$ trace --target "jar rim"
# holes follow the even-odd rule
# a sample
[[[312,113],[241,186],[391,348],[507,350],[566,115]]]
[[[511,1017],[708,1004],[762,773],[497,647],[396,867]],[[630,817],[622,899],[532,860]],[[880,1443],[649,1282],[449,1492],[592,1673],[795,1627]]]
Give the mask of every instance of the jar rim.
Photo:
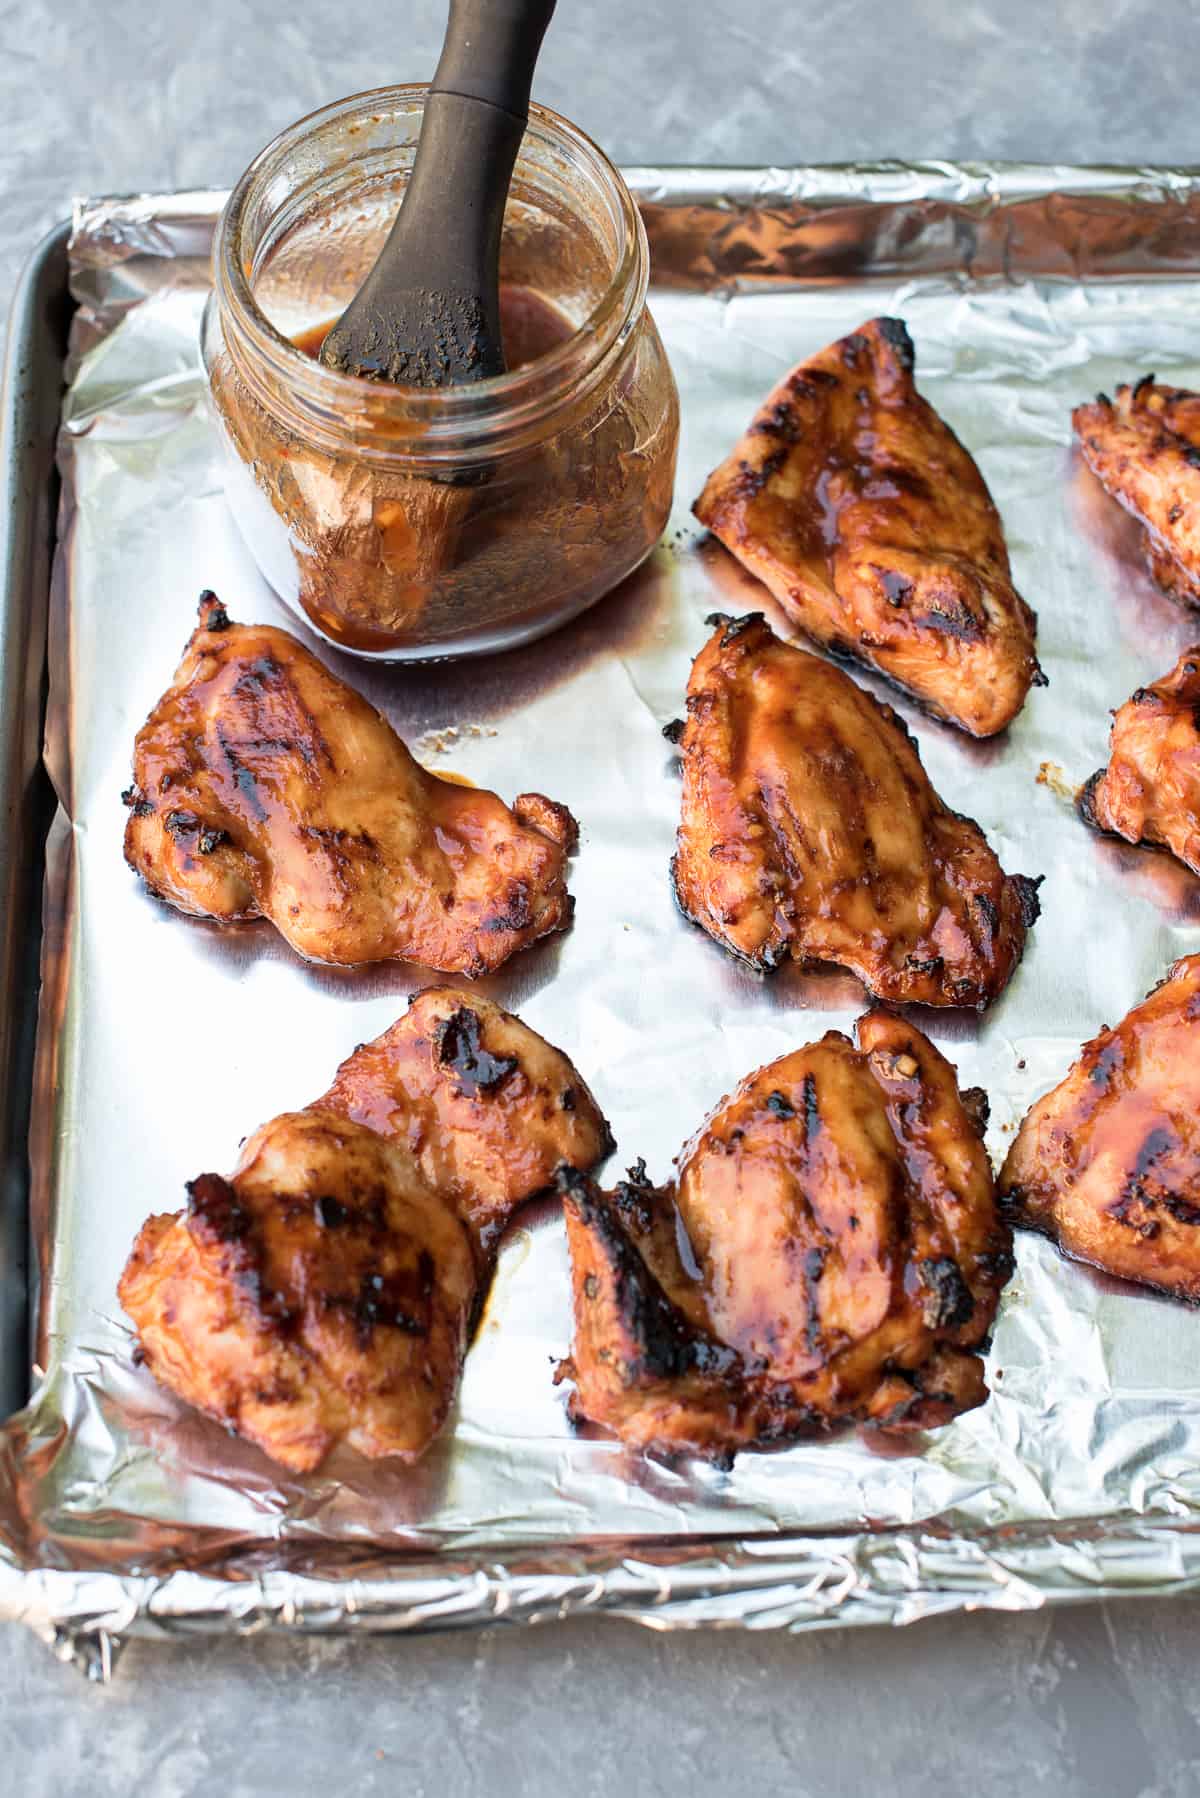
[[[616,233],[616,251],[607,285],[585,320],[568,337],[531,363],[472,384],[430,389],[382,383],[329,368],[299,348],[272,323],[253,296],[245,235],[248,213],[290,155],[325,126],[363,114],[425,104],[428,84],[407,83],[366,90],[316,109],[282,131],[253,159],[231,192],[218,221],[213,253],[214,285],[226,336],[266,365],[301,402],[308,422],[325,423],[344,442],[348,421],[369,441],[375,431],[387,439],[387,453],[436,460],[458,457],[474,438],[485,437],[494,455],[498,436],[505,440],[539,436],[548,417],[587,388],[614,347],[629,337],[643,311],[648,283],[648,244],[640,213],[619,170],[589,136],[561,114],[532,101],[528,129],[581,165],[610,206]],[[395,435],[398,422],[404,427],[400,442]]]

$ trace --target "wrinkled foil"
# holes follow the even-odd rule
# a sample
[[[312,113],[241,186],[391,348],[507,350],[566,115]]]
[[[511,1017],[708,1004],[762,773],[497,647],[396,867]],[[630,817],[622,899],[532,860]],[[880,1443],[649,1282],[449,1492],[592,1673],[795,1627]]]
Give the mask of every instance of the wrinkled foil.
[[[103,1676],[125,1636],[259,1630],[402,1630],[609,1612],[659,1628],[904,1623],[943,1611],[1190,1589],[1200,1584],[1200,1314],[1063,1261],[1045,1241],[1023,1236],[989,1357],[990,1402],[904,1451],[881,1452],[853,1432],[716,1467],[632,1456],[616,1442],[571,1427],[551,1375],[571,1336],[565,1241],[555,1205],[528,1207],[508,1234],[449,1429],[414,1470],[339,1453],[314,1477],[296,1480],[162,1391],[135,1362],[114,1286],[145,1215],[179,1208],[188,1177],[231,1167],[246,1132],[322,1091],[342,1057],[389,1025],[427,975],[406,965],[347,972],[302,965],[266,925],[221,929],[172,914],[141,891],[120,854],[133,733],[170,678],[206,586],[240,619],[296,625],[257,575],[225,509],[196,342],[218,194],[81,202],[71,251],[77,315],[60,443],[64,496],[53,605],[47,757],[62,805],[47,853],[45,958],[32,1145],[33,1231],[41,1272],[33,1399],[0,1433],[0,1608]],[[660,727],[677,713],[707,612],[761,609],[782,625],[765,592],[692,523],[689,503],[783,369],[880,311],[904,315],[917,344],[919,386],[975,453],[1003,514],[1018,585],[1040,613],[1040,654],[1050,677],[1002,740],[977,745],[899,702],[945,800],[979,818],[1008,870],[1044,875],[1043,915],[1011,988],[989,1014],[913,1013],[993,1106],[989,1148],[998,1163],[1026,1106],[1064,1074],[1081,1041],[1122,1015],[1180,954],[1200,947],[1200,883],[1167,857],[1098,839],[1074,815],[1070,791],[1104,760],[1109,711],[1200,636],[1200,621],[1157,592],[1143,570],[1135,527],[1100,492],[1071,449],[1070,406],[1138,371],[1200,388],[1200,176],[1186,172],[887,165],[872,168],[634,172],[655,253],[654,309],[682,390],[683,434],[675,511],[664,543],[640,572],[588,615],[537,645],[475,663],[389,669],[320,653],[383,708],[425,762],[512,795],[536,787],[567,803],[582,822],[575,928],[478,985],[573,1057],[614,1124],[620,1166],[642,1155],[657,1179],[705,1114],[747,1071],[861,1014],[865,997],[853,978],[786,970],[760,981],[676,915],[667,882],[679,781]]]

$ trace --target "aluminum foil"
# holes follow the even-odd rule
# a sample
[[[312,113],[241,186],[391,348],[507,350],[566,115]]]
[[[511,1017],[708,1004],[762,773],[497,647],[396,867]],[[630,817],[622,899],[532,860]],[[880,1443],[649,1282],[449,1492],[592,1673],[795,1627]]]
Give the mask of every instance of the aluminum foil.
[[[202,1631],[404,1629],[608,1611],[658,1627],[906,1622],[944,1610],[1192,1588],[1200,1579],[1200,1314],[1067,1263],[1044,1241],[1024,1236],[989,1358],[990,1403],[902,1452],[881,1453],[855,1435],[738,1459],[732,1470],[631,1457],[618,1443],[572,1429],[550,1375],[571,1330],[563,1228],[552,1203],[529,1208],[508,1236],[449,1429],[415,1470],[341,1455],[300,1481],[175,1401],[134,1365],[114,1286],[136,1230],[148,1212],[177,1209],[189,1176],[232,1167],[242,1135],[322,1091],[340,1058],[391,1023],[426,976],[404,965],[346,973],[302,965],[266,925],[224,929],[185,920],[149,899],[123,864],[121,799],[134,733],[176,665],[203,586],[215,588],[236,618],[295,625],[259,578],[226,513],[196,344],[217,194],[81,203],[71,257],[79,312],[60,442],[64,496],[55,586],[47,755],[62,803],[46,865],[46,954],[33,1139],[34,1231],[42,1274],[33,1400],[0,1434],[0,1617],[18,1617],[102,1674],[125,1635]],[[614,1123],[621,1163],[642,1155],[657,1178],[712,1105],[746,1072],[862,1012],[863,991],[850,977],[782,971],[764,982],[737,967],[675,913],[667,881],[679,786],[661,725],[675,714],[710,610],[772,609],[764,591],[691,522],[689,503],[782,370],[877,312],[903,314],[917,343],[919,385],[976,455],[1003,514],[1018,584],[1040,613],[1040,654],[1050,677],[1002,740],[976,745],[905,707],[938,791],[980,820],[1008,870],[1045,875],[1042,916],[1012,987],[987,1016],[923,1012],[918,1021],[992,1100],[991,1152],[999,1161],[1026,1106],[1064,1073],[1081,1041],[1141,997],[1176,955],[1200,947],[1200,883],[1164,856],[1098,840],[1074,816],[1069,791],[1104,759],[1109,709],[1170,666],[1200,624],[1149,584],[1132,528],[1071,452],[1071,404],[1138,371],[1200,388],[1200,176],[1184,172],[934,166],[849,169],[635,172],[656,255],[654,309],[682,388],[683,436],[675,513],[665,542],[641,572],[588,615],[539,645],[477,663],[391,670],[324,656],[382,707],[422,758],[501,792],[544,788],[582,820],[575,927],[480,985],[573,1057]]]

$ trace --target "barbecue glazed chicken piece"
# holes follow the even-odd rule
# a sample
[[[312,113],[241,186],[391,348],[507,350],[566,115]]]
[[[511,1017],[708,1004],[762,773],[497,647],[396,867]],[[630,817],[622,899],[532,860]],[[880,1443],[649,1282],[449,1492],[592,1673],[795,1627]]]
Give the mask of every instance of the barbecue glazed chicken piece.
[[[999,1179],[1000,1203],[1015,1224],[1047,1235],[1067,1254],[1113,1274],[1194,1303],[1200,1303],[1200,953],[1176,961],[1163,982],[1114,1029],[1107,1028],[1085,1046],[1064,1081],[1032,1107],[1010,1149]]]
[[[202,596],[199,621],[171,686],[137,735],[125,856],[153,892],[185,912],[226,922],[267,917],[301,956],[344,966],[398,957],[472,976],[496,969],[516,951],[569,923],[573,904],[565,888],[565,863],[575,839],[575,825],[566,809],[535,793],[519,797],[511,810],[493,793],[440,780],[420,767],[384,717],[289,634],[273,627],[233,625],[213,595]]]
[[[1164,846],[1189,868],[1200,875],[1200,644],[1185,651],[1172,671],[1150,687],[1139,688],[1116,713],[1111,734],[1109,764],[1090,778],[1080,797],[1080,810],[1087,823],[1132,842]]]
[[[1120,385],[1114,402],[1104,394],[1074,410],[1072,420],[1086,463],[1110,494],[1143,525],[1146,558],[1152,577],[1167,594],[1182,602],[1200,607],[1200,394],[1158,383],[1150,373],[1133,385]]]
[[[987,1397],[980,1357],[1012,1264],[1010,1234],[997,1212],[978,1108],[973,1116],[958,1091],[953,1068],[918,1030],[889,1012],[873,1011],[858,1023],[858,1049],[837,1031],[749,1075],[684,1150],[675,1184],[655,1189],[640,1164],[614,1193],[603,1192],[582,1173],[561,1175],[572,1269],[575,1333],[572,1354],[559,1373],[574,1382],[572,1413],[604,1425],[636,1448],[691,1452],[727,1462],[736,1452],[851,1420],[900,1431],[937,1426]]]
[[[1000,518],[974,460],[913,385],[914,349],[902,320],[878,317],[793,370],[770,392],[741,441],[708,479],[694,513],[767,588],[801,629],[825,648],[872,666],[914,696],[925,708],[979,738],[994,735],[1018,713],[1032,684],[1044,684],[1035,655],[1035,615],[1014,588]]]
[[[275,1117],[247,1141],[231,1179],[205,1173],[189,1184],[187,1211],[146,1221],[118,1286],[121,1303],[135,1324],[143,1357],[157,1380],[297,1473],[312,1471],[341,1440],[368,1456],[416,1460],[440,1430],[453,1403],[471,1325],[491,1273],[491,1250],[514,1208],[551,1185],[560,1166],[589,1170],[612,1148],[607,1124],[569,1060],[515,1018],[487,1002],[440,986],[416,996],[402,1019],[343,1063],[329,1091],[304,1110]]]
[[[978,825],[946,808],[924,772],[915,743],[896,714],[857,686],[844,671],[777,638],[758,613],[734,621],[717,615],[715,631],[693,664],[679,746],[683,767],[682,817],[672,869],[679,908],[727,950],[761,971],[790,955],[801,963],[830,962],[851,969],[877,997],[983,1009],[1002,992],[1022,953],[1027,928],[1037,916],[1036,882],[1004,873]]]

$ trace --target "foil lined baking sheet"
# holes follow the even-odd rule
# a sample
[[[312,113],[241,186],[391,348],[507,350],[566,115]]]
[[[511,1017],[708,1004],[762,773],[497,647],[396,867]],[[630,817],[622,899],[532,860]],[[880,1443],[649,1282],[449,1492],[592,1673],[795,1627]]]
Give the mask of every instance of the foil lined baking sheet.
[[[854,1435],[738,1459],[732,1470],[632,1457],[617,1443],[571,1429],[551,1373],[571,1338],[565,1240],[554,1204],[529,1207],[508,1235],[449,1429],[415,1470],[339,1454],[315,1477],[297,1481],[160,1390],[134,1362],[114,1286],[144,1216],[179,1207],[188,1177],[232,1167],[242,1135],[320,1092],[345,1054],[389,1025],[428,976],[406,965],[347,972],[304,966],[265,925],[221,929],[173,915],[141,891],[120,854],[132,736],[173,671],[206,586],[239,618],[296,625],[259,578],[226,513],[196,343],[218,194],[81,202],[71,251],[77,315],[60,451],[64,494],[53,606],[47,757],[62,805],[46,858],[46,946],[32,1145],[34,1234],[43,1277],[32,1402],[0,1432],[0,1617],[17,1617],[103,1673],[123,1636],[199,1630],[413,1628],[606,1610],[659,1627],[905,1622],[944,1610],[1194,1588],[1200,1577],[1200,1314],[1064,1262],[1043,1240],[1022,1237],[989,1359],[990,1403],[901,1453],[882,1453]],[[858,169],[635,172],[656,258],[653,306],[681,387],[683,430],[676,505],[667,538],[642,571],[581,620],[531,648],[469,664],[387,670],[320,652],[385,710],[422,759],[501,792],[545,789],[581,819],[575,927],[479,985],[573,1057],[614,1125],[620,1166],[642,1155],[657,1179],[711,1106],[748,1071],[862,1012],[863,990],[848,976],[785,971],[759,981],[676,915],[667,882],[679,787],[661,725],[676,714],[708,611],[773,610],[766,594],[692,523],[689,503],[781,371],[879,311],[903,315],[916,339],[918,384],[976,455],[1003,515],[1018,585],[1040,614],[1040,655],[1050,677],[1002,740],[977,745],[901,703],[938,791],[980,820],[1008,870],[1044,875],[1043,914],[1011,988],[989,1014],[913,1013],[992,1105],[991,1151],[998,1162],[1027,1104],[1062,1076],[1082,1040],[1122,1015],[1180,954],[1200,947],[1200,882],[1166,857],[1097,839],[1074,816],[1069,791],[1104,759],[1109,710],[1200,637],[1200,621],[1157,592],[1144,573],[1136,533],[1071,452],[1070,406],[1138,371],[1200,388],[1200,177],[1188,172],[885,165]]]

